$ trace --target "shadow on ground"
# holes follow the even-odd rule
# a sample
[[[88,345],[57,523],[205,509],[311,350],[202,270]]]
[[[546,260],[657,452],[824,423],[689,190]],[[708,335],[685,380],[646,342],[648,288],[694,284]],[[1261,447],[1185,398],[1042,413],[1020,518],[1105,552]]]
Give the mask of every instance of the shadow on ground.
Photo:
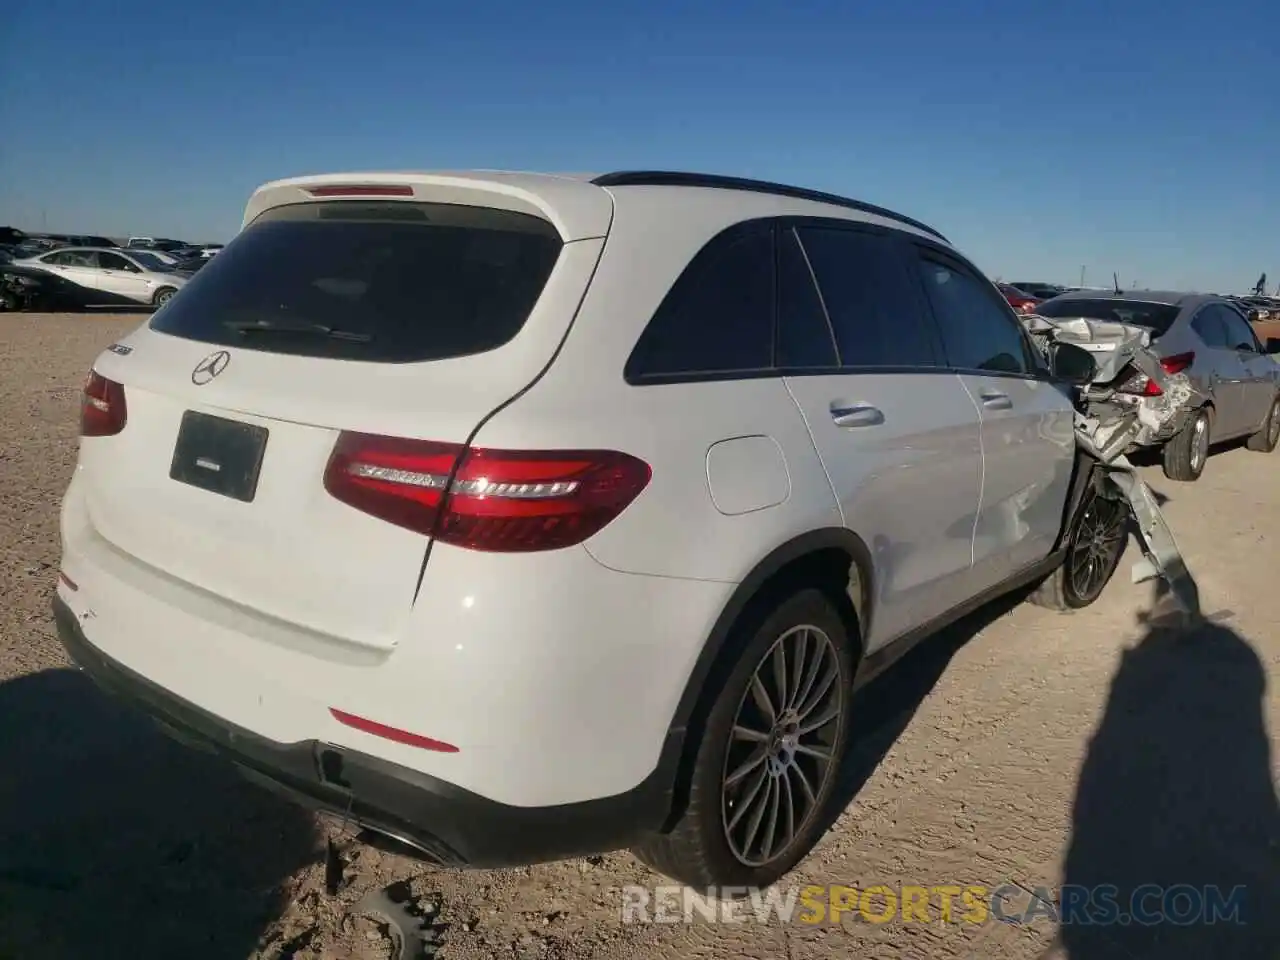
[[[319,843],[311,817],[243,781],[221,761],[171,743],[146,720],[104,696],[78,672],[60,668],[0,683],[0,896],[0,960],[24,960],[180,958],[184,960],[242,960],[252,952],[264,928],[280,914],[285,902],[284,880],[318,858]]]
[[[828,827],[851,804],[897,740],[907,728],[919,707],[941,678],[955,654],[980,631],[1007,614],[1026,599],[1029,591],[1021,590],[986,605],[923,642],[857,694],[851,711],[849,747],[842,764],[841,777],[832,795],[827,815]]]
[[[1167,916],[1159,923],[1077,923],[1085,917],[1108,920],[1105,901],[1061,919],[1060,946],[1072,960],[1203,960],[1207,957],[1275,959],[1280,953],[1280,815],[1265,719],[1266,679],[1263,663],[1245,638],[1221,624],[1207,623],[1187,630],[1151,622],[1139,643],[1125,653],[1112,683],[1108,703],[1082,766],[1073,812],[1073,829],[1064,871],[1064,885],[1112,885],[1118,915],[1140,910],[1142,920]],[[1206,924],[1200,910],[1216,896],[1204,890],[1216,887],[1222,912],[1217,923]],[[1230,919],[1232,904],[1239,903],[1238,923]]]

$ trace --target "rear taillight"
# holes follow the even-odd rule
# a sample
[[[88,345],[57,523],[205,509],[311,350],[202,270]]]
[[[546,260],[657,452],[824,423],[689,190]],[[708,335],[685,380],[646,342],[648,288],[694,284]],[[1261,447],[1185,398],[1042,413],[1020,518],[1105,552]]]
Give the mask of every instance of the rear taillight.
[[[84,437],[101,437],[119,434],[126,425],[126,403],[123,385],[103,377],[95,371],[91,371],[83,390],[80,421],[80,435]]]
[[[648,484],[651,474],[648,464],[627,454],[610,451],[514,451],[465,448],[461,445],[391,438],[357,433],[342,433],[330,458],[324,477],[325,488],[334,498],[373,516],[457,546],[483,551],[524,552],[555,549],[583,542],[618,516]]]
[[[1119,392],[1149,397],[1161,396],[1163,392],[1159,385],[1144,374],[1138,372],[1118,388]],[[1164,358],[1160,361],[1161,367],[1165,373],[1171,375],[1184,372],[1193,364],[1195,357],[1194,352],[1187,352]]]

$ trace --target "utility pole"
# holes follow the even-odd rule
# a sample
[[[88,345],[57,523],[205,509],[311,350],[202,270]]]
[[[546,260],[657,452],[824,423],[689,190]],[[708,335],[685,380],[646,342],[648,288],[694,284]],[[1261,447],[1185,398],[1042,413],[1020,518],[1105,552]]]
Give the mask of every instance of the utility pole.
[[[1079,285],[1082,289],[1085,284],[1086,267],[1082,264],[1080,272],[1080,281]]]

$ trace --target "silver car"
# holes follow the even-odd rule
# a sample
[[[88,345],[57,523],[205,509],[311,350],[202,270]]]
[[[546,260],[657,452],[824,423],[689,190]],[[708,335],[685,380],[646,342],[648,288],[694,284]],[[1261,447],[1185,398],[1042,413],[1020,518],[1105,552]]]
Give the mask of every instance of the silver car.
[[[1170,434],[1160,434],[1154,442],[1161,448],[1165,475],[1171,479],[1194,482],[1202,474],[1211,444],[1246,437],[1249,449],[1270,453],[1280,440],[1280,364],[1266,352],[1247,319],[1231,302],[1219,296],[1159,291],[1082,291],[1062,295],[1039,305],[1035,312],[1051,319],[1080,318],[1130,324],[1150,329],[1153,349],[1167,373],[1186,373],[1205,401]],[[1161,392],[1159,386],[1139,374],[1120,386],[1121,392],[1152,396]]]
[[[146,251],[80,247],[62,248],[15,262],[25,266],[38,268],[63,278],[88,291],[87,302],[93,304],[116,304],[130,302],[161,307],[189,281],[190,274],[172,271],[170,265]]]

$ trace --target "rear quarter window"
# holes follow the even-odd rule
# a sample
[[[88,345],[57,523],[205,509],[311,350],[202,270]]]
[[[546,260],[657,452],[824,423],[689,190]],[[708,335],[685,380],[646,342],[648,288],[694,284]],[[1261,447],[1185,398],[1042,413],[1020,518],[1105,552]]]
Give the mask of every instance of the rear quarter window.
[[[531,215],[480,207],[398,202],[330,201],[269,209],[196,274],[177,297],[152,318],[153,331],[211,344],[297,355],[391,363],[423,362],[478,354],[499,348],[517,335],[540,296],[563,245],[552,224]]]

